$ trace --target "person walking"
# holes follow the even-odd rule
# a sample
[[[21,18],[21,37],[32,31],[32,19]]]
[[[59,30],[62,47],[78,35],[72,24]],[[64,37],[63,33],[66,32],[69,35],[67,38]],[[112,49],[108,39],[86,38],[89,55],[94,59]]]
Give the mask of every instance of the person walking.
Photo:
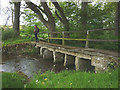
[[[37,36],[39,32],[39,28],[37,26],[36,24],[34,27],[35,38],[37,43],[39,41],[38,38],[38,36]]]

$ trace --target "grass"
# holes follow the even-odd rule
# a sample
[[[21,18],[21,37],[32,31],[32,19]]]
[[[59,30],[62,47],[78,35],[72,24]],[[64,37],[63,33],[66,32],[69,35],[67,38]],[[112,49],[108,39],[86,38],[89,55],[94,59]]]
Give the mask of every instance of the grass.
[[[11,38],[7,40],[3,40],[2,43],[3,46],[15,44],[26,42],[30,42],[35,40],[33,39],[35,38],[23,37],[19,36],[21,37]]]
[[[111,72],[97,73],[84,72],[78,71],[63,71],[59,73],[56,73],[48,71],[47,72],[42,74],[39,71],[38,74],[34,74],[33,77],[32,77],[30,82],[26,84],[23,84],[22,80],[24,80],[24,78],[20,76],[15,73],[3,73],[3,87],[6,88],[12,87],[14,88],[18,87],[19,88],[24,88],[22,87],[27,88],[118,88],[118,69],[116,70]]]
[[[21,76],[16,73],[13,73],[5,72],[3,73],[2,74],[2,88],[24,88],[24,85],[23,80],[25,80],[24,77]]]
[[[49,71],[42,75],[39,74],[34,76],[32,80],[26,87],[29,88],[117,88],[118,86],[118,70],[116,70],[116,71],[104,73],[95,73],[97,74],[93,73],[86,72],[74,71],[64,71],[60,73],[57,74],[53,72],[49,72]]]
[[[27,42],[35,41],[35,37],[34,34],[29,36],[30,35],[26,36],[25,34],[20,34],[20,36],[19,37],[11,36],[10,35],[6,37],[6,35],[9,33],[5,33],[3,36],[4,39],[2,41],[2,46],[4,46],[9,45],[22,43]],[[43,37],[43,38],[47,37],[45,34],[43,35],[39,35],[39,37],[37,38]]]
[[[17,36],[14,30],[12,29],[8,29],[10,30],[7,29],[5,30],[3,30],[2,33],[2,45],[4,46],[8,45],[21,43],[26,42],[35,41],[35,39],[34,34],[30,35],[28,35],[27,31],[26,33],[22,33],[22,31],[20,32],[20,36]],[[27,36],[26,34],[27,32]]]

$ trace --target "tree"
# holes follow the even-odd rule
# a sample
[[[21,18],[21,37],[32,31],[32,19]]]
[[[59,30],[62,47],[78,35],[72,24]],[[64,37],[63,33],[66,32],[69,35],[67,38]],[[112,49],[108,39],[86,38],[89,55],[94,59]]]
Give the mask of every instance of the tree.
[[[47,4],[47,2],[41,2],[41,7],[42,5],[43,9],[40,7],[31,2],[26,2],[26,3],[30,9],[36,13],[41,21],[50,31],[51,32],[55,31],[55,22],[54,17],[53,17],[51,12]],[[44,13],[47,17],[48,20],[45,19],[42,13]]]
[[[9,1],[9,2],[11,6],[10,6],[12,13],[12,24],[14,24],[14,14],[13,16],[14,12],[13,4],[14,6],[13,2]]]
[[[54,5],[55,7],[58,11],[60,15],[60,17],[57,12],[56,10],[55,14],[56,12],[56,15],[63,24],[65,28],[66,31],[69,31],[69,23],[65,15],[63,10],[60,6],[56,0],[51,0],[51,1]]]
[[[88,2],[86,1],[85,3],[84,0],[82,0],[82,4],[81,9],[82,13],[81,11],[81,22],[83,29],[83,30],[87,30],[87,12]]]
[[[55,7],[58,10],[59,14],[57,13],[57,11],[55,11],[56,15],[59,19],[61,21],[61,23],[63,23],[65,29],[65,31],[69,31],[69,23],[65,15],[63,9],[60,6],[56,0],[51,0],[51,2],[54,4]],[[69,34],[67,34],[64,36],[69,37]],[[61,14],[59,15],[59,14]]]
[[[20,34],[19,31],[20,18],[20,3],[22,2],[14,2],[14,21],[13,28],[16,33],[16,35],[19,35]]]
[[[34,4],[35,3],[30,2],[26,2],[26,3],[30,9],[34,11],[38,16],[41,21],[42,23],[43,21],[43,23],[50,31],[51,32],[55,31],[55,20],[51,11],[50,10],[50,9],[47,4],[47,2],[41,2],[41,7]],[[63,24],[65,28],[66,31],[69,31],[69,23],[64,13],[62,8],[60,6],[56,0],[56,2],[52,2],[54,1],[52,0],[51,1],[54,5],[56,9],[57,9],[60,14],[60,17],[59,14],[56,12],[55,12],[58,17]],[[46,15],[48,20],[45,19],[43,15],[43,13]],[[42,6],[43,8],[44,9],[41,8]]]
[[[120,1],[118,2],[117,3],[116,12],[115,23],[116,31],[115,29],[115,34],[117,37],[119,32],[120,26]]]
[[[35,14],[32,10],[24,9],[24,12],[21,12],[26,15],[24,17],[23,15],[24,21],[25,22],[27,22],[25,24],[29,26],[34,26],[35,24],[38,25],[38,24],[41,25],[42,24],[43,25],[40,21],[37,15],[36,16],[36,12]]]

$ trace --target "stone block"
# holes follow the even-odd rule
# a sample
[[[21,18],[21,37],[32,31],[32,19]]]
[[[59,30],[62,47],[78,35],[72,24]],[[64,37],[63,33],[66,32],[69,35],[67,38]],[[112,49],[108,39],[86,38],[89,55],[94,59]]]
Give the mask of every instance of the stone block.
[[[54,61],[55,63],[59,62],[63,62],[64,64],[64,60],[65,54],[53,51],[53,55]]]
[[[91,60],[87,59],[83,59],[83,58],[76,57],[75,60],[75,64],[76,70],[87,71],[94,71],[94,66],[91,65]]]
[[[75,65],[75,57],[70,55],[65,54],[64,62],[64,66],[74,65],[73,64]]]
[[[46,60],[53,60],[53,52],[48,50],[49,49],[45,49],[43,53],[43,59]]]
[[[106,56],[106,57],[93,56],[91,62],[92,65],[95,66],[95,71],[103,71],[107,70],[108,64],[111,60],[110,61],[109,57]]]

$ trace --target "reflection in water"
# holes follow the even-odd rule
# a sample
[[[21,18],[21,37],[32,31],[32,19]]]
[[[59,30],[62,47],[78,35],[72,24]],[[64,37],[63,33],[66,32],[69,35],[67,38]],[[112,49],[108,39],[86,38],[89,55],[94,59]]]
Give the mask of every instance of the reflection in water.
[[[60,71],[65,69],[66,68],[62,65],[64,64],[60,64],[54,65],[53,60],[47,60],[47,61],[42,59],[40,56],[37,56],[33,57],[35,56],[25,57],[20,57],[17,56],[13,57],[3,57],[3,62],[1,63],[4,63],[0,65],[1,68],[2,66],[2,70],[0,70],[0,71],[7,72],[23,72],[30,78],[32,75],[34,71],[35,73],[39,71],[41,71],[42,74],[44,72],[50,70],[57,72],[61,72]]]

